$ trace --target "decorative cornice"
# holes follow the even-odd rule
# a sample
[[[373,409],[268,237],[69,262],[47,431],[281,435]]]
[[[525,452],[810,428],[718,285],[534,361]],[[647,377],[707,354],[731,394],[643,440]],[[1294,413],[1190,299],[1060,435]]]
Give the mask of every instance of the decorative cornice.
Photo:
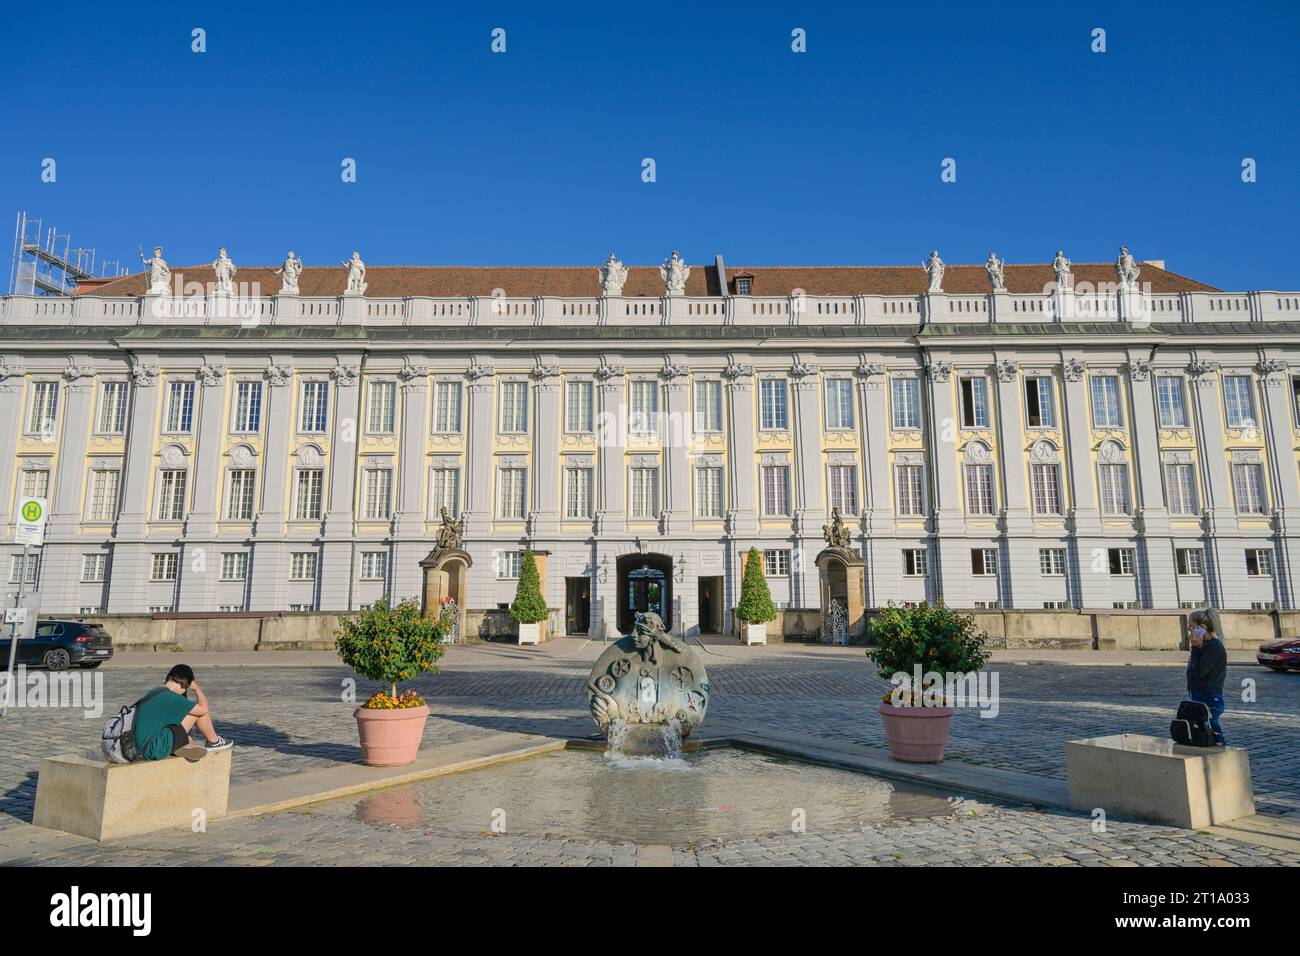
[[[494,376],[495,372],[494,366],[475,362],[469,366],[466,372],[467,377],[473,382]]]
[[[734,382],[739,379],[751,377],[755,374],[755,368],[752,364],[730,363],[723,370],[723,376]]]
[[[862,362],[857,367],[856,372],[862,379],[869,379],[885,375],[887,370],[883,363],[874,363]]]
[[[61,374],[71,383],[75,383],[82,379],[95,376],[95,368],[92,366],[78,364],[75,359],[69,358],[66,365]]]
[[[791,371],[791,376],[797,380],[817,376],[820,372],[820,368],[814,364],[801,362],[792,366]]]

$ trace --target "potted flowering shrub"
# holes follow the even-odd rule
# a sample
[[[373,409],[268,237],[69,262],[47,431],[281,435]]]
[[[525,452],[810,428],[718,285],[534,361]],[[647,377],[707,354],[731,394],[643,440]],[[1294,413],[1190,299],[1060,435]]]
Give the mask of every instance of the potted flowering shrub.
[[[877,665],[879,676],[892,682],[879,709],[893,759],[906,762],[935,763],[942,761],[954,710],[946,694],[947,674],[964,674],[980,670],[987,662],[989,655],[984,646],[988,634],[977,630],[972,617],[952,611],[941,603],[899,608],[891,603],[870,625],[869,634],[875,645],[866,654]]]
[[[398,684],[419,674],[436,671],[438,661],[444,653],[445,621],[422,618],[418,603],[408,598],[393,607],[386,596],[352,620],[343,620],[335,633],[337,653],[344,664],[358,674],[372,680],[383,681],[388,687],[378,691],[355,711],[364,763],[370,766],[396,766],[412,763],[416,758],[429,710],[423,698],[413,691],[398,692]]]
[[[523,556],[516,596],[510,608],[510,615],[519,625],[518,644],[539,644],[543,638],[542,627],[549,614],[541,588],[540,577],[535,558],[531,550],[526,550]]]
[[[746,556],[741,588],[741,595],[735,613],[736,618],[741,622],[740,635],[746,645],[766,644],[766,623],[775,620],[776,612],[763,571],[763,555],[752,546]]]

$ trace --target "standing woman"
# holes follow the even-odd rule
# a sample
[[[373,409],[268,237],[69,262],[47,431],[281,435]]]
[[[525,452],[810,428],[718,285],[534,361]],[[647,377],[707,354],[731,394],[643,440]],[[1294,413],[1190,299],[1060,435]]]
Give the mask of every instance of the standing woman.
[[[1226,747],[1226,740],[1219,722],[1225,708],[1223,691],[1226,674],[1227,660],[1220,617],[1213,608],[1194,610],[1188,617],[1188,640],[1191,651],[1187,667],[1187,687],[1189,700],[1206,704],[1210,711],[1212,728],[1218,745]]]

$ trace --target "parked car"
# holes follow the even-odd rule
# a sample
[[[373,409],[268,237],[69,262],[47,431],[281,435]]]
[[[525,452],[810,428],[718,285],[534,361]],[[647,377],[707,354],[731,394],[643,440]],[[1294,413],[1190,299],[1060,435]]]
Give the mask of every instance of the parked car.
[[[1260,645],[1257,654],[1258,663],[1279,672],[1290,671],[1300,671],[1300,639],[1289,639],[1270,642]]]
[[[63,670],[75,665],[85,668],[95,668],[113,656],[112,638],[101,624],[72,621],[43,620],[37,622],[34,639],[19,641],[16,663],[32,666],[43,666],[53,670]],[[0,669],[6,667],[9,659],[11,638],[0,638]]]

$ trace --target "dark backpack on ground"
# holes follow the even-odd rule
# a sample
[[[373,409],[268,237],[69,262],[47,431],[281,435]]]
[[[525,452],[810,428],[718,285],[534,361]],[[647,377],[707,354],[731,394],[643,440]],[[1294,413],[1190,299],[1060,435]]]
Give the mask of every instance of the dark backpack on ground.
[[[139,707],[144,703],[162,692],[165,688],[159,688],[146,695],[134,704],[122,707],[118,713],[107,721],[102,732],[101,749],[105,757],[109,762],[126,764],[137,760],[140,756],[136,745],[134,729]]]
[[[1179,744],[1200,747],[1210,747],[1215,745],[1215,736],[1210,722],[1211,716],[1209,708],[1206,704],[1189,700],[1185,700],[1180,703],[1176,717],[1171,723],[1170,732],[1172,739]]]

